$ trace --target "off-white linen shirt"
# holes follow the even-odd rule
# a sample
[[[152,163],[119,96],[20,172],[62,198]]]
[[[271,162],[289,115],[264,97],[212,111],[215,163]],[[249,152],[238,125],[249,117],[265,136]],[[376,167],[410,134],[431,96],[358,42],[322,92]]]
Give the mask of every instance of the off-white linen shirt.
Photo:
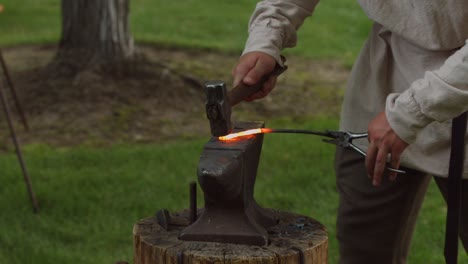
[[[392,0],[359,0],[360,4],[369,18],[375,22],[368,39],[353,67],[343,103],[340,126],[341,130],[357,132],[367,131],[368,123],[382,111],[385,111],[390,125],[399,136],[411,145],[402,153],[401,165],[420,170],[436,176],[446,177],[448,172],[451,132],[451,119],[468,110],[468,0],[414,0],[410,1]],[[286,48],[295,46],[297,41],[297,31],[305,19],[312,14],[318,0],[264,0],[258,3],[249,23],[249,34],[243,54],[253,51],[260,51],[271,55],[281,64],[280,51]],[[464,178],[468,178],[468,162],[465,161]],[[358,143],[362,148],[367,149],[367,141]]]

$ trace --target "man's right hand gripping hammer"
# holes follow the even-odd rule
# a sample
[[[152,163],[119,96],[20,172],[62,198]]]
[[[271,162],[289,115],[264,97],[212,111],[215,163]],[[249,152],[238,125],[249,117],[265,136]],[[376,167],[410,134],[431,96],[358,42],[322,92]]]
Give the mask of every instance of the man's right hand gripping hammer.
[[[273,76],[277,76],[284,72],[288,67],[277,64],[276,65],[272,72],[262,77],[260,81],[253,85],[249,86],[244,84],[242,81],[228,93],[224,81],[210,81],[205,84],[206,94],[206,114],[210,122],[211,132],[214,137],[218,137],[227,135],[232,131],[231,118],[231,108],[235,105],[251,96],[262,89],[265,83]],[[281,57],[283,61],[283,65],[286,60],[284,57]]]

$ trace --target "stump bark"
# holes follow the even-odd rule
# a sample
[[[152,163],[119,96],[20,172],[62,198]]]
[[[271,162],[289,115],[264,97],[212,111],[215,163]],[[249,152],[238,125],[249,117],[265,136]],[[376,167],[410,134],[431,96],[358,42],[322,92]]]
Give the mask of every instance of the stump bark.
[[[270,244],[262,247],[226,243],[183,241],[178,239],[179,232],[186,227],[189,221],[188,211],[183,211],[171,214],[172,221],[167,231],[159,225],[154,217],[141,220],[134,225],[133,233],[134,237],[134,264],[164,264],[168,263],[179,264],[196,264],[220,263],[239,264],[264,264],[268,263],[289,264],[323,264],[328,263],[328,236],[324,226],[314,219],[301,215],[269,209],[278,217],[279,223],[268,230]]]

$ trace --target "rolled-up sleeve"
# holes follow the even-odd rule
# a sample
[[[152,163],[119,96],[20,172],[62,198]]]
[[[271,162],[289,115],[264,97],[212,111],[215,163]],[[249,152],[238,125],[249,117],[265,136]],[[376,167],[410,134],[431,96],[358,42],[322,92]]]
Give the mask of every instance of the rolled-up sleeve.
[[[402,139],[408,143],[412,143],[416,139],[418,132],[432,122],[443,122],[451,119],[468,110],[468,40],[465,45],[451,56],[447,60],[438,70],[426,72],[424,78],[418,80],[412,83],[409,89],[400,94],[391,94],[387,97],[386,110],[386,115],[391,127]]]
[[[297,41],[297,31],[307,17],[311,15],[319,0],[263,0],[257,4],[256,8],[250,19],[249,26],[249,36],[247,40],[243,54],[254,51],[260,51],[268,54],[274,57],[277,62],[281,64],[280,53],[282,49],[295,46]]]

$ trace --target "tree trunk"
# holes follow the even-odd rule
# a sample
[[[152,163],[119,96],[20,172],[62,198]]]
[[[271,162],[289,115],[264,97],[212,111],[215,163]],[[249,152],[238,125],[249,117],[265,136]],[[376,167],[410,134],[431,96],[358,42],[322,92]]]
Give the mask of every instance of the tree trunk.
[[[81,71],[91,69],[97,66],[106,70],[121,69],[128,61],[133,59],[134,53],[134,43],[129,28],[129,0],[62,0],[62,33],[57,54],[54,63],[61,72],[66,72],[73,75]]]

